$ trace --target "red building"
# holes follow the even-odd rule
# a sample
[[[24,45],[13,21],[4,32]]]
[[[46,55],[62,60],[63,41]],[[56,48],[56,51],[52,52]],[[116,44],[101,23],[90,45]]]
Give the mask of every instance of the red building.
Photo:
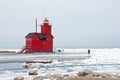
[[[48,18],[46,18],[41,26],[41,33],[34,32],[32,33],[28,33],[28,35],[26,35],[25,39],[26,37],[26,45],[21,51],[21,53],[25,53],[23,52],[27,53],[40,52],[53,52],[53,38],[54,38],[52,34],[51,33],[51,27],[53,26],[50,25],[48,20],[46,19]]]

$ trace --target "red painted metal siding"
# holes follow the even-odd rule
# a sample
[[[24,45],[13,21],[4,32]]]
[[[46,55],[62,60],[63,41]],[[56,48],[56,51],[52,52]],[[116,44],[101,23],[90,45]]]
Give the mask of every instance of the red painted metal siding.
[[[51,33],[51,25],[47,24],[43,24],[42,26],[41,24],[41,33],[46,34]]]
[[[26,48],[31,48],[32,46],[32,39],[31,38],[27,38],[26,41]]]
[[[46,40],[42,40],[35,38],[37,36],[34,35],[31,39],[27,38],[26,39],[26,49],[29,49],[26,51],[31,52],[53,52],[53,38],[50,36],[47,37]]]

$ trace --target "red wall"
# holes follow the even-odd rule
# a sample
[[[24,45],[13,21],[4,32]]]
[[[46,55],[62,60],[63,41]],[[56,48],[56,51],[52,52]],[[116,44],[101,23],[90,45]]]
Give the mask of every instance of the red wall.
[[[51,35],[51,25],[50,25],[46,23],[45,22],[42,26],[41,24],[41,33],[46,34],[50,33]]]
[[[51,38],[52,39],[48,38],[50,39],[46,38],[46,40],[44,40],[34,39],[34,37],[31,39],[27,38],[26,41],[26,49],[28,49],[28,52],[53,52],[53,39]]]

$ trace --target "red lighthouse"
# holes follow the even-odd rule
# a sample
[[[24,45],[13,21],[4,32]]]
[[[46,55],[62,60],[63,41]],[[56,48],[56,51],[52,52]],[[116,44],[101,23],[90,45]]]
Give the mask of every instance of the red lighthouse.
[[[41,52],[53,52],[53,38],[54,38],[52,34],[51,33],[51,27],[53,27],[49,24],[49,20],[46,19],[48,18],[46,18],[41,26],[41,33],[38,33],[36,29],[36,32],[30,33],[27,34],[29,35],[26,35],[25,39],[26,37],[26,46],[19,52],[21,53],[25,52],[26,53]]]

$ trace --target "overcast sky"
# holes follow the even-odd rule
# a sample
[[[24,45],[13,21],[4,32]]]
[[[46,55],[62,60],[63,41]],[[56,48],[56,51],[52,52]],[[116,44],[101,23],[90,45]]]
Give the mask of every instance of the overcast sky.
[[[89,48],[93,47],[94,48],[98,48],[103,47],[101,48],[107,47],[107,48],[111,47],[115,48],[120,47],[120,0],[0,0],[0,48],[21,48],[26,45],[25,44],[25,36],[30,32],[35,32],[35,18],[39,19],[38,20],[39,26],[43,21],[45,17],[47,17],[52,25],[52,32],[55,38],[54,39],[54,47],[58,47],[79,48],[85,48],[83,47]],[[37,31],[40,32],[40,26]]]

